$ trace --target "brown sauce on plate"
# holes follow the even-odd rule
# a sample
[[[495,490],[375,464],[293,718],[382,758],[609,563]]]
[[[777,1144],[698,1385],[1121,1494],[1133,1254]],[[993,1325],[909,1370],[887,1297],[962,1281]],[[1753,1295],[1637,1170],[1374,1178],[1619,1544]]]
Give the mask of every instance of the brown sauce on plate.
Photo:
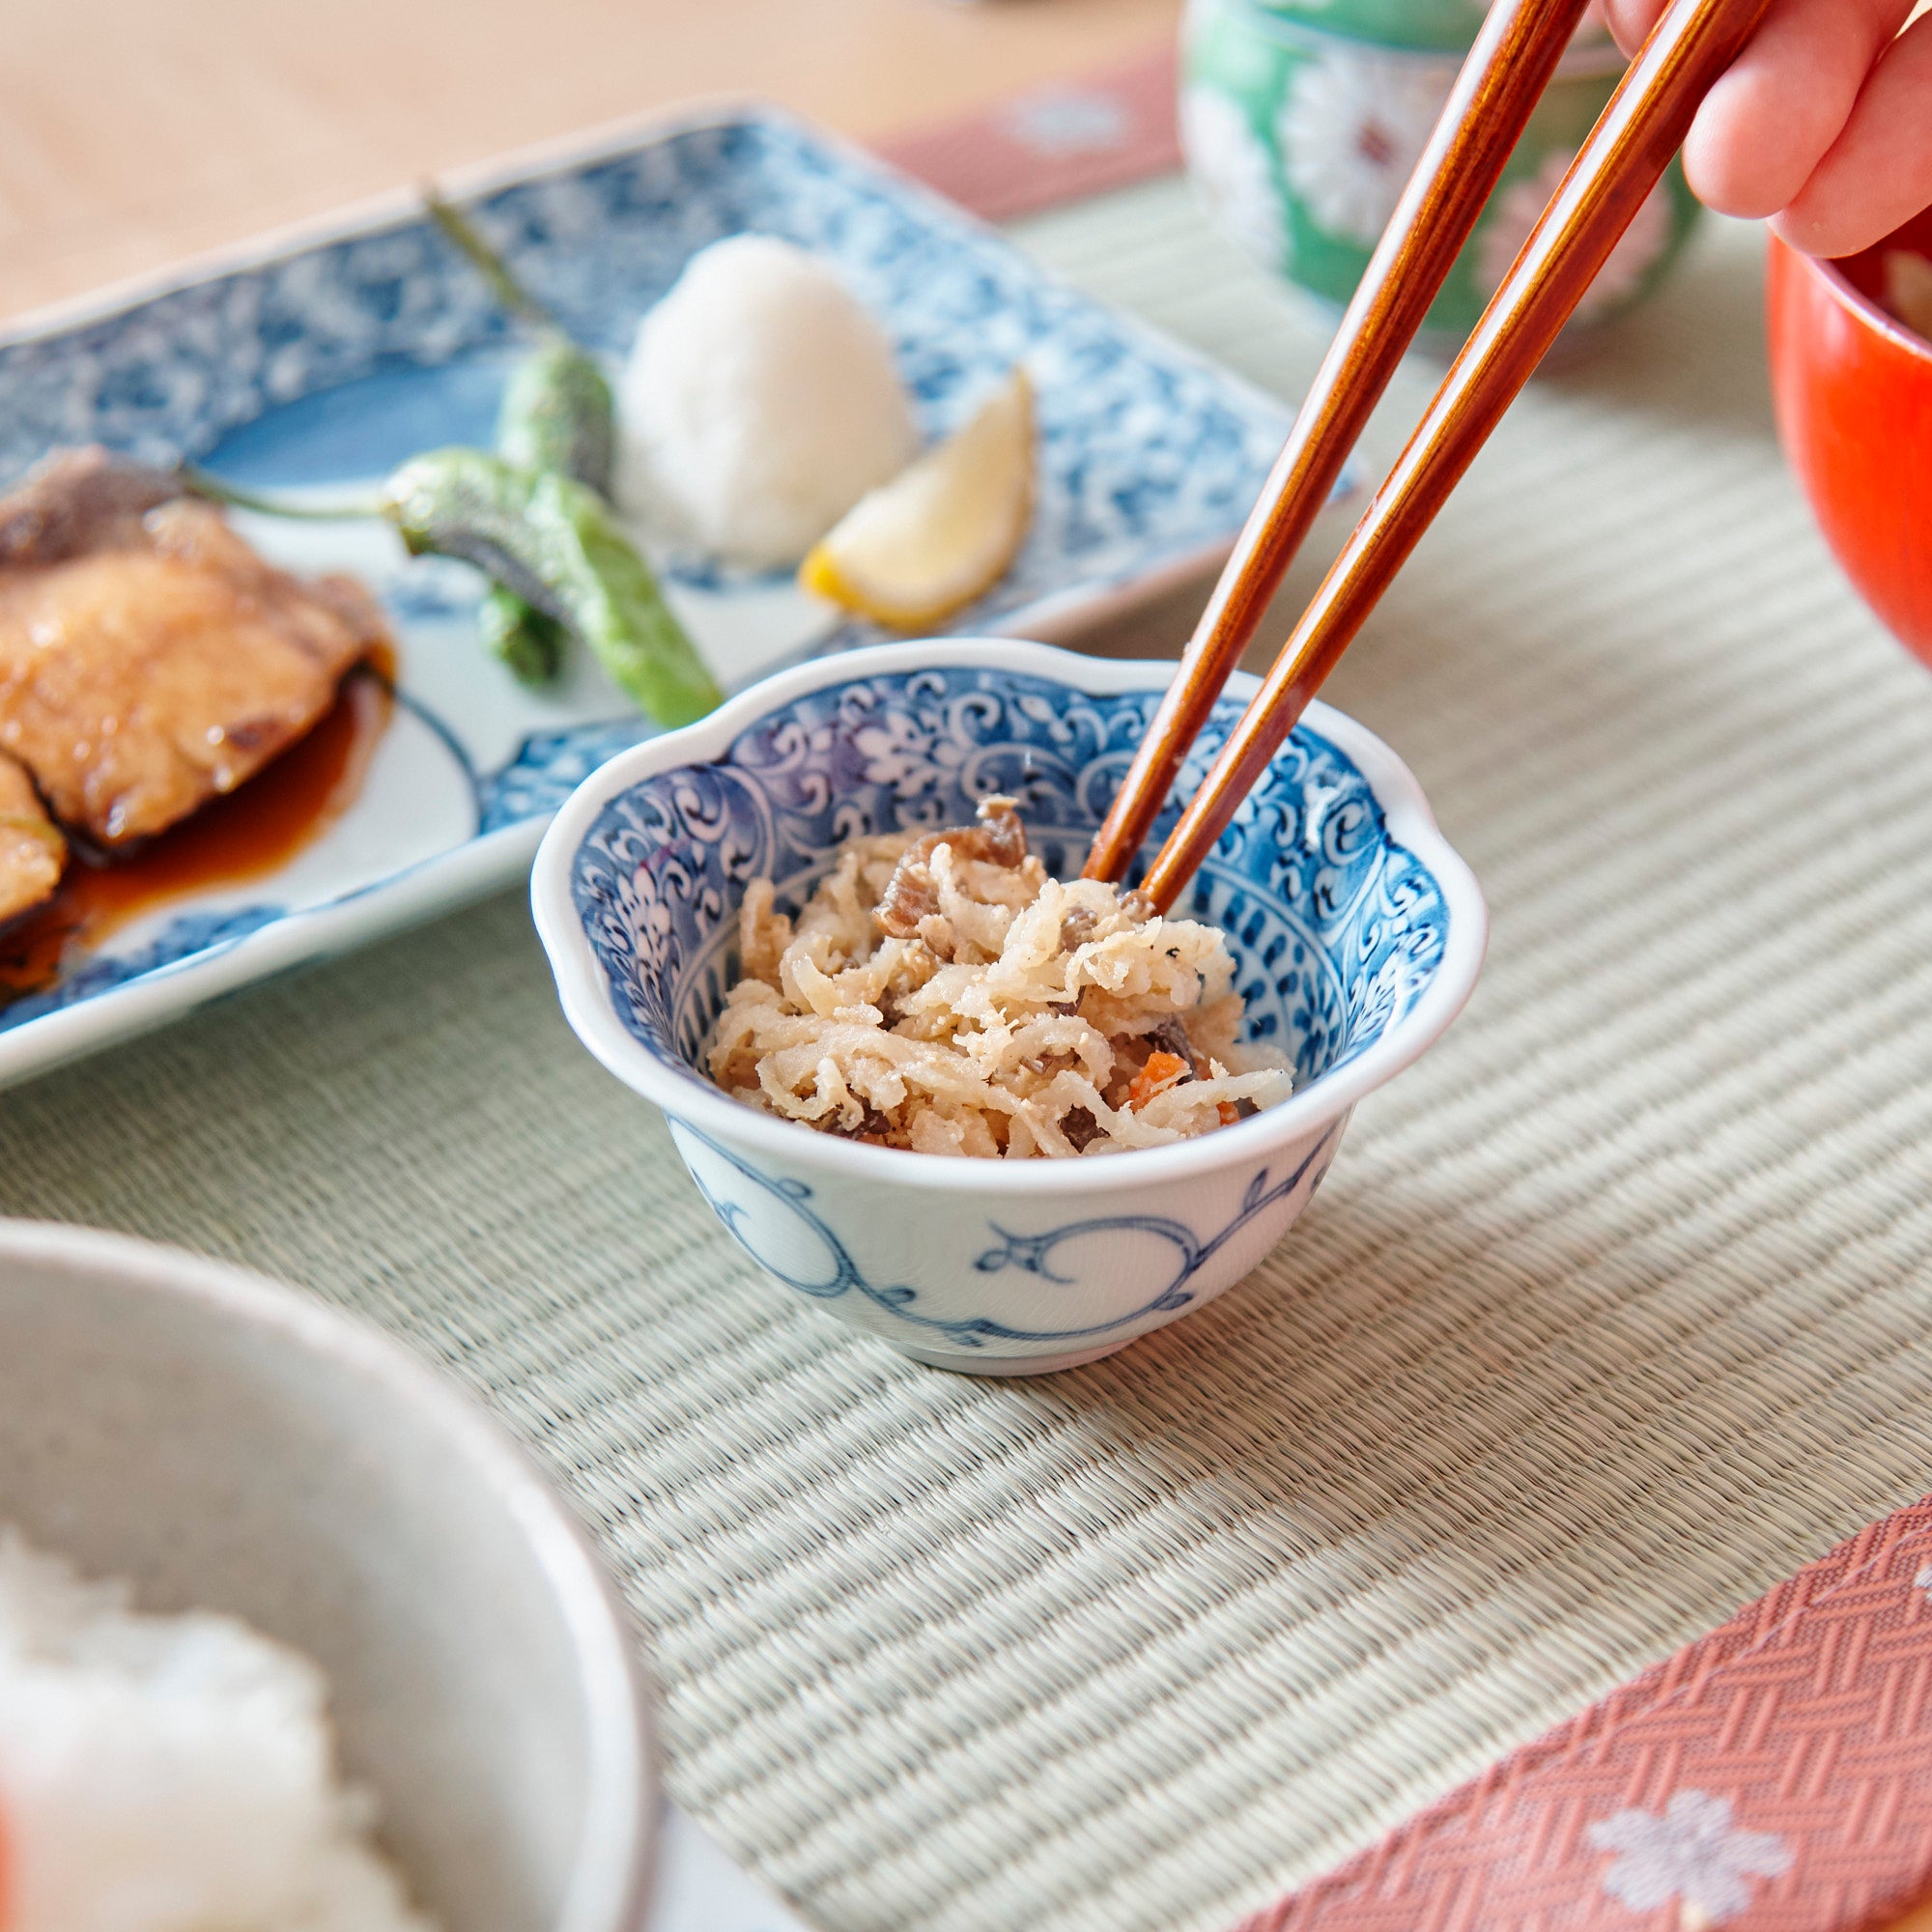
[[[197,892],[260,879],[279,869],[336,822],[357,797],[393,711],[393,658],[385,651],[355,667],[344,678],[331,707],[307,734],[236,790],[211,803],[130,856],[104,864],[74,849],[54,897],[0,931],[0,1005],[57,983],[65,962],[77,951],[95,946],[141,915]]]

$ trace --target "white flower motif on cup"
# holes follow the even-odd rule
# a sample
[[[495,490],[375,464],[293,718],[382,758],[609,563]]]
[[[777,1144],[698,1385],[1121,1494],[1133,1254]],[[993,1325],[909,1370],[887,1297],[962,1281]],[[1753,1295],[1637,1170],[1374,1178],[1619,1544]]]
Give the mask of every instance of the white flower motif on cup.
[[[1231,238],[1267,267],[1283,267],[1286,234],[1270,156],[1238,103],[1216,88],[1197,83],[1183,90],[1179,108],[1179,140],[1191,176],[1207,203],[1211,218]]]
[[[1318,227],[1368,246],[1379,239],[1440,115],[1456,75],[1456,64],[1377,52],[1365,47],[1334,48],[1295,70],[1276,122],[1286,177]]]
[[[1794,1856],[1783,1836],[1734,1826],[1730,1799],[1692,1789],[1674,1793],[1662,1816],[1631,1807],[1587,1828],[1585,1835],[1596,1848],[1620,1854],[1603,1873],[1603,1890],[1634,1912],[1651,1912],[1679,1897],[1686,1921],[1716,1925],[1743,1911],[1750,1902],[1752,1877],[1777,1878],[1790,1868]]]
[[[1494,199],[1476,235],[1476,276],[1487,296],[1495,293],[1575,157],[1574,150],[1550,152],[1535,174],[1513,183]],[[1645,200],[1576,308],[1575,317],[1584,320],[1623,300],[1634,292],[1670,242],[1672,216],[1668,187],[1661,182]]]

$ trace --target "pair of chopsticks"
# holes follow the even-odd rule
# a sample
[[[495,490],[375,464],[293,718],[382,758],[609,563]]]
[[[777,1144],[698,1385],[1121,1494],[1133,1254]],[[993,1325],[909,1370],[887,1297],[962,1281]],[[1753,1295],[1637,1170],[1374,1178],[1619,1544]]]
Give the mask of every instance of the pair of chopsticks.
[[[1169,910],[1550,345],[1680,147],[1698,103],[1753,32],[1770,0],[1673,0],[1631,67],[1412,435],[1152,864],[1141,887],[1160,911]],[[1149,833],[1186,756],[1475,222],[1585,10],[1586,0],[1497,0],[1220,579],[1090,854],[1084,876],[1119,881]]]

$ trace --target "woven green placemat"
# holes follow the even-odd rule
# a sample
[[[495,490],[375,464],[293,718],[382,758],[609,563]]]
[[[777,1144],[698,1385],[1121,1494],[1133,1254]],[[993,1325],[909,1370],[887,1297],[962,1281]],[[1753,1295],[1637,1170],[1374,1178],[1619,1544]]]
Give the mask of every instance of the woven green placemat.
[[[675,1795],[836,1932],[1207,1928],[1310,1873],[1914,1492],[1931,1472],[1932,680],[1876,629],[1837,579],[1775,452],[1764,396],[1754,236],[1726,226],[1707,236],[1667,296],[1591,358],[1536,384],[1480,462],[1330,692],[1407,756],[1493,901],[1492,957],[1470,1011],[1428,1061],[1364,1106],[1325,1191],[1282,1251],[1225,1299],[1105,1364],[1036,1384],[970,1382],[915,1367],[789,1299],[742,1262],[683,1178],[661,1123],[574,1046],[518,897],[226,1003],[164,1034],[0,1097],[0,1210],[118,1226],[243,1261],[370,1314],[477,1387],[570,1486],[656,1636]],[[1286,389],[1311,367],[1321,341],[1200,225],[1172,182],[1048,217],[1026,232],[1048,260]],[[1427,371],[1405,375],[1377,446],[1420,407]]]

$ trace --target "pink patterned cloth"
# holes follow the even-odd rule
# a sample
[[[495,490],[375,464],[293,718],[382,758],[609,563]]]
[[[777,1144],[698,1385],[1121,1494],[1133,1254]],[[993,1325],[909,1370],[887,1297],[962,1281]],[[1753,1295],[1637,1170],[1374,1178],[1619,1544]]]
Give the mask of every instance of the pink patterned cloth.
[[[1703,1637],[1411,1820],[1337,1871],[1245,1920],[1240,1932],[1698,1932],[1719,1924],[1741,1932],[1856,1932],[1889,1923],[1932,1888],[1932,1497],[1873,1524]]]
[[[1006,220],[1177,169],[1180,160],[1176,128],[1176,53],[1167,43],[1129,63],[1018,95],[958,120],[874,143],[880,156],[988,220]]]

